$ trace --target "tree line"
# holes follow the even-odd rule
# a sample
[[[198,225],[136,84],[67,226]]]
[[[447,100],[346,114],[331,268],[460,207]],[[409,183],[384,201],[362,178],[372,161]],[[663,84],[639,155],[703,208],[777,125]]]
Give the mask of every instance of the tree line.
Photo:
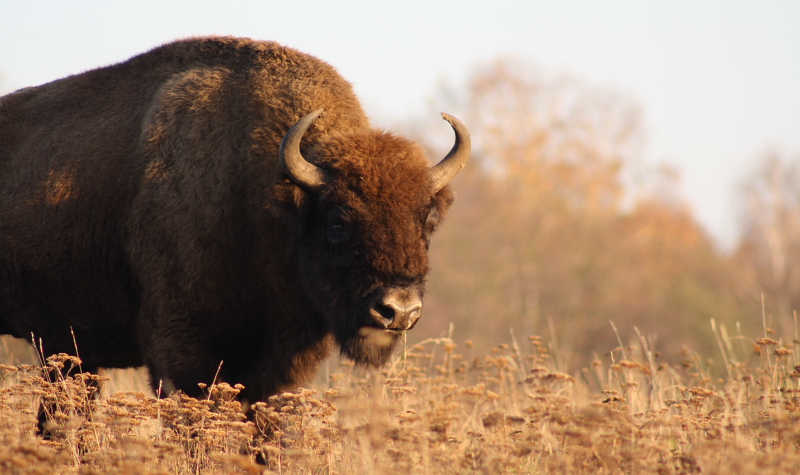
[[[458,200],[432,242],[430,282],[424,317],[417,327],[423,335],[437,336],[454,324],[455,335],[487,348],[509,340],[511,332],[521,339],[538,333],[555,339],[564,364],[583,364],[637,337],[636,329],[666,356],[717,344],[710,321],[734,338],[766,327],[792,335],[800,285],[800,167],[786,156],[774,151],[754,160],[757,171],[741,186],[742,234],[735,251],[722,253],[676,193],[676,172],[665,167],[653,167],[643,163],[644,139],[641,108],[625,95],[591,87],[572,77],[551,75],[530,64],[515,59],[503,58],[476,67],[462,83],[441,87],[431,106],[453,113],[469,125],[474,145],[469,165],[454,182]],[[435,127],[422,119],[406,127],[411,135],[441,152],[427,131]]]

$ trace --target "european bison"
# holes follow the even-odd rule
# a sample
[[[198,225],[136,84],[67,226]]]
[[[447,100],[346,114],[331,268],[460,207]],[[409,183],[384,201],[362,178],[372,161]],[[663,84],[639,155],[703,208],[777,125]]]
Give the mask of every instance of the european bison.
[[[222,360],[220,380],[246,385],[242,396],[255,401],[308,381],[334,346],[359,364],[380,365],[386,361],[400,333],[413,327],[421,313],[429,237],[454,198],[448,183],[464,165],[470,150],[469,133],[457,119],[444,115],[456,132],[455,146],[439,164],[431,168],[421,147],[407,139],[372,128],[349,83],[323,61],[275,43],[236,38],[197,38],[168,44],[114,66],[94,70],[0,97],[0,333],[43,340],[45,353],[74,352],[73,330],[84,368],[148,366],[152,382],[199,396],[198,382],[212,382]]]

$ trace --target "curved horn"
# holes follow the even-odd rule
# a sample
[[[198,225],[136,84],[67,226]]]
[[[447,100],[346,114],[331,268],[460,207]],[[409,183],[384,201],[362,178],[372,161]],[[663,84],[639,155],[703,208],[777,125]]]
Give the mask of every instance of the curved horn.
[[[470,135],[463,123],[456,118],[446,113],[442,113],[443,119],[449,122],[453,129],[456,135],[455,144],[445,158],[441,160],[438,164],[429,169],[433,192],[436,193],[449,183],[458,173],[464,166],[469,156],[471,147],[471,142]]]
[[[281,143],[279,151],[280,162],[284,170],[294,182],[308,191],[316,193],[322,190],[326,184],[330,183],[330,175],[327,171],[308,162],[302,155],[300,151],[300,145],[303,135],[311,124],[322,114],[324,110],[320,109],[305,116],[288,130]]]

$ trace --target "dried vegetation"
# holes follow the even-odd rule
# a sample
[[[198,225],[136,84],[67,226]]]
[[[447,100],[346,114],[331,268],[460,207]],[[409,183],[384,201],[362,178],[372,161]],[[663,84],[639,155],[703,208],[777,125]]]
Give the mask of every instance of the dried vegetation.
[[[640,337],[638,345],[614,350],[597,359],[590,367],[569,374],[558,364],[553,345],[534,335],[524,342],[499,346],[486,355],[474,356],[471,341],[458,344],[449,338],[430,339],[405,349],[383,370],[366,370],[344,363],[314,389],[299,389],[252,405],[248,420],[235,396],[242,387],[219,384],[207,387],[208,397],[199,401],[179,394],[161,398],[135,391],[93,397],[97,381],[108,378],[80,372],[78,358],[61,354],[48,359],[44,368],[61,369],[67,375],[50,380],[39,365],[1,365],[0,473],[146,474],[151,473],[487,473],[660,473],[791,473],[800,463],[800,384],[794,339],[787,343],[766,331],[764,339],[730,338],[723,327],[716,328],[725,379],[714,377],[709,355],[685,353],[677,366],[662,362],[647,339]],[[49,441],[35,435],[36,410],[41,400],[48,409]]]

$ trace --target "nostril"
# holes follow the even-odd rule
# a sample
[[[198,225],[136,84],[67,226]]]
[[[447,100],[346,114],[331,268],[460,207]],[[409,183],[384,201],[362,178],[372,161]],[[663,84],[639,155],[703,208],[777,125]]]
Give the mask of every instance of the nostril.
[[[414,306],[408,311],[407,330],[411,329],[415,326],[421,315],[422,306],[423,305],[419,304]]]
[[[377,311],[380,316],[390,321],[394,320],[397,316],[397,312],[398,308],[391,304],[379,304],[375,306],[375,311]]]
[[[397,309],[391,304],[375,303],[372,307],[370,312],[375,322],[380,325],[386,328],[394,321],[397,316]]]

